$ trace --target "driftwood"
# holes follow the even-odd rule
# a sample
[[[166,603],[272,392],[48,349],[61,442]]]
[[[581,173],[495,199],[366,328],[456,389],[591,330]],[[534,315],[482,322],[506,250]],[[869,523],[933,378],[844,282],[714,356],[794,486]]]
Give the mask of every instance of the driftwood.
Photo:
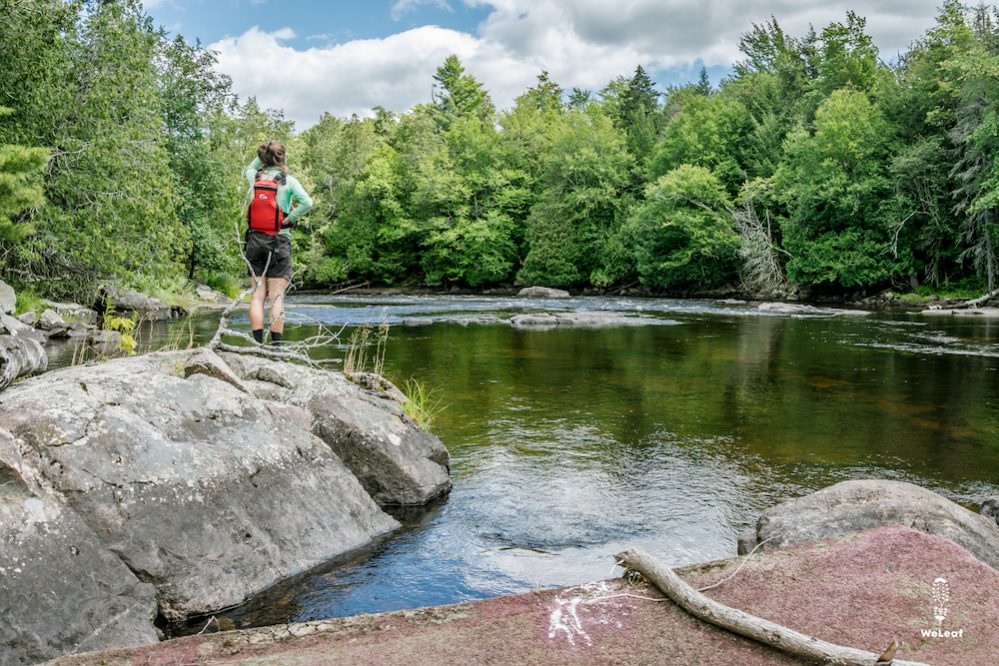
[[[894,641],[882,655],[853,648],[836,645],[798,632],[778,624],[724,605],[700,593],[680,578],[671,568],[664,566],[643,552],[636,550],[628,550],[616,555],[619,565],[638,572],[651,582],[670,599],[691,615],[708,623],[759,642],[802,659],[846,666],[874,666],[881,664],[888,666],[929,666],[920,662],[893,660],[894,648],[898,646]]]
[[[978,298],[961,303],[957,305],[948,306],[948,309],[957,309],[976,308],[986,304],[991,300],[999,296],[999,289],[996,289]]]
[[[42,346],[36,340],[12,335],[0,335],[0,390],[8,386],[16,379],[21,376],[44,372],[47,368],[48,358]]]
[[[206,345],[208,350],[251,355],[277,360],[294,361],[314,367],[319,367],[340,361],[328,360],[317,360],[310,357],[310,351],[338,343],[340,335],[347,326],[341,327],[337,332],[320,325],[318,334],[299,341],[283,341],[280,346],[269,346],[258,343],[248,334],[230,328],[230,318],[237,307],[253,295],[257,288],[258,282],[267,278],[257,276],[240,243],[239,227],[237,223],[235,236],[238,251],[250,274],[250,286],[238,295],[221,313],[218,326],[212,338]],[[245,346],[228,344],[222,340],[225,338],[238,338],[247,342]],[[273,255],[269,254],[262,273],[266,276]],[[284,292],[280,296],[282,303],[293,282],[289,279]],[[339,291],[346,291],[365,284],[349,286]]]

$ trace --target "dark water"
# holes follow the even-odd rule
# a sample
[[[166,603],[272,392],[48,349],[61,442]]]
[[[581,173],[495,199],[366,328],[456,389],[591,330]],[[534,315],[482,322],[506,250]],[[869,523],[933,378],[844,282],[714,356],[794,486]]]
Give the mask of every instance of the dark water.
[[[999,322],[897,313],[862,316],[769,315],[749,305],[634,299],[583,299],[529,303],[532,308],[608,310],[639,319],[642,325],[601,329],[518,330],[504,323],[474,323],[484,313],[504,318],[526,306],[513,299],[419,297],[343,298],[301,297],[295,301],[296,335],[310,334],[318,321],[335,327],[385,321],[392,325],[384,373],[398,383],[412,377],[433,390],[445,406],[433,428],[451,452],[454,489],[448,499],[426,510],[399,515],[405,527],[366,548],[270,590],[222,620],[240,626],[315,619],[459,601],[604,578],[611,574],[612,554],[629,545],[640,546],[676,565],[733,556],[738,533],[769,505],[843,479],[875,477],[914,481],[970,506],[999,488]],[[214,324],[207,318],[198,322],[202,337]],[[407,327],[416,317],[433,323]]]

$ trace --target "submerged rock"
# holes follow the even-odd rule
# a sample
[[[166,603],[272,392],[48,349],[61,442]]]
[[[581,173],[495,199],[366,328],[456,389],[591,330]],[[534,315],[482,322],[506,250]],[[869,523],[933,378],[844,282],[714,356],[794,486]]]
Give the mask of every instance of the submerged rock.
[[[449,457],[446,449],[437,437],[419,428],[405,418],[398,399],[401,395],[393,385],[363,391],[341,374],[253,357],[225,354],[223,358],[245,382],[253,382],[254,391],[260,390],[274,398],[303,408],[310,415],[312,429],[347,465],[375,501],[382,505],[422,505],[450,490],[451,484],[448,474]]]
[[[559,324],[558,320],[554,315],[546,313],[541,313],[537,314],[522,314],[513,316],[510,320],[510,324],[515,328],[523,329],[530,328],[549,329],[557,327]]]
[[[513,316],[509,321],[510,325],[519,329],[549,329],[557,327],[568,328],[605,328],[649,325],[650,320],[636,316],[626,316],[612,312],[596,311],[587,311],[577,312],[540,313],[521,314]]]
[[[801,314],[821,316],[869,316],[871,312],[864,310],[859,310],[828,308],[821,308],[805,304],[795,304],[780,302],[769,302],[758,304],[757,309],[766,312],[772,312],[782,314]]]
[[[552,288],[536,286],[532,286],[523,289],[518,292],[518,297],[531,298],[544,298],[561,299],[570,298],[570,293],[564,290]]]
[[[154,587],[139,580],[118,557],[104,546],[86,523],[56,495],[45,490],[32,475],[33,469],[22,475],[16,441],[8,431],[0,430],[0,608],[0,633],[4,638],[0,648],[0,664],[33,664],[73,652],[145,645],[159,640],[153,622],[157,612]]]
[[[739,540],[738,552],[745,555],[760,543],[764,549],[851,534],[862,530],[889,525],[900,525],[954,541],[994,568],[999,569],[999,526],[993,520],[974,513],[931,491],[909,483],[885,480],[852,480],[839,483],[811,494],[783,502],[763,512],[756,525]]]
[[[141,581],[155,585],[160,613],[171,621],[237,603],[280,579],[316,565],[398,526],[368,495],[353,474],[322,440],[313,434],[311,415],[297,407],[258,398],[241,389],[233,377],[219,376],[226,364],[209,352],[198,350],[159,353],[55,371],[13,386],[1,395],[0,426],[12,434],[18,469],[44,486],[83,522],[107,554],[112,554]],[[85,621],[95,628],[108,619],[94,616]],[[56,637],[56,626],[40,640]],[[64,603],[54,596],[49,603]]]

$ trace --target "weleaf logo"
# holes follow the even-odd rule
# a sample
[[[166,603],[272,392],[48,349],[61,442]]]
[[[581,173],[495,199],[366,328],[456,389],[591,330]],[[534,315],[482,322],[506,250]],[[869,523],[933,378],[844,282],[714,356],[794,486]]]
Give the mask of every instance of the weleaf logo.
[[[951,630],[946,630],[942,627],[944,620],[948,617],[949,610],[947,605],[950,599],[950,591],[948,581],[942,577],[937,577],[932,583],[932,609],[933,617],[936,621],[936,628],[922,629],[920,633],[923,638],[963,638],[965,629]]]
[[[939,577],[934,580],[932,591],[934,617],[940,625],[945,619],[947,615],[948,609],[946,605],[950,597],[948,584],[945,578]]]

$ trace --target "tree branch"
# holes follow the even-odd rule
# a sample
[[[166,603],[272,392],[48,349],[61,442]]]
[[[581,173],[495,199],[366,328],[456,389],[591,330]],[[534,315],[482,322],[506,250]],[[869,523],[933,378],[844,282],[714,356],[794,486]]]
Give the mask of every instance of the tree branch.
[[[694,617],[713,625],[751,639],[800,658],[845,666],[874,666],[879,663],[888,666],[929,666],[920,662],[893,660],[891,647],[882,655],[853,648],[836,645],[798,632],[778,624],[724,605],[699,592],[682,580],[671,568],[664,566],[643,552],[636,550],[627,550],[616,556],[619,565],[639,572],[675,603]]]

